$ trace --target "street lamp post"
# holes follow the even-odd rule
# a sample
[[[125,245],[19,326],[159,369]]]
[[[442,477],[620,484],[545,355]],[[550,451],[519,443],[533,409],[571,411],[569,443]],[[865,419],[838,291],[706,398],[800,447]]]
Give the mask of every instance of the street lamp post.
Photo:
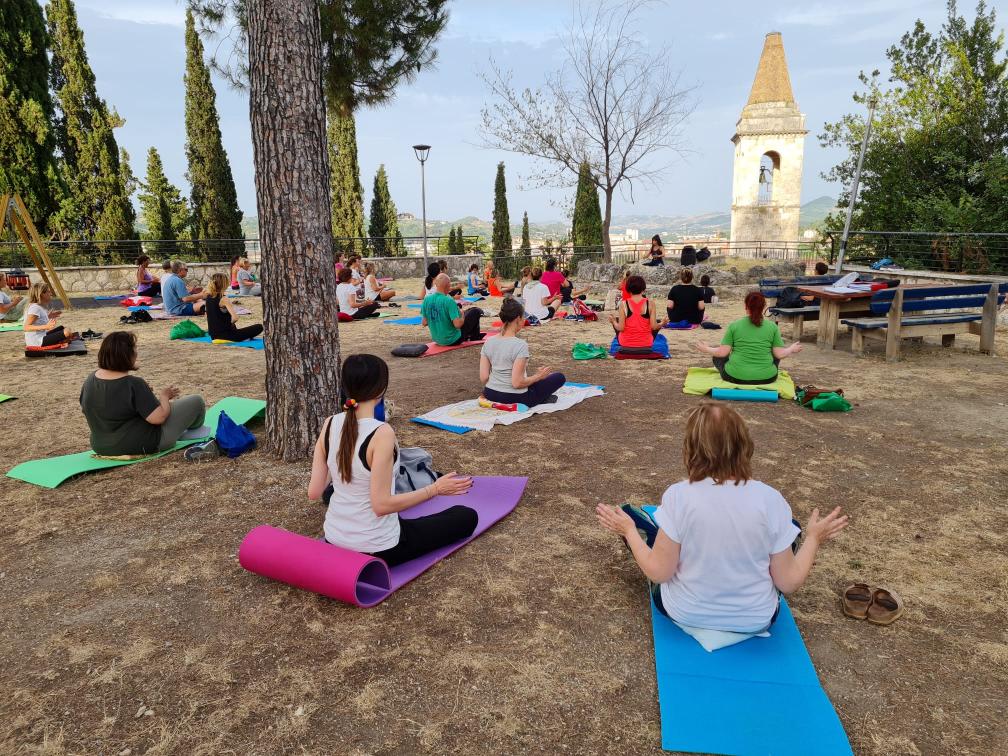
[[[425,199],[425,163],[431,147],[425,144],[418,144],[413,146],[417,158],[421,165],[422,205],[422,215],[424,248],[424,275],[426,275],[427,268],[429,263],[428,258],[428,246]]]

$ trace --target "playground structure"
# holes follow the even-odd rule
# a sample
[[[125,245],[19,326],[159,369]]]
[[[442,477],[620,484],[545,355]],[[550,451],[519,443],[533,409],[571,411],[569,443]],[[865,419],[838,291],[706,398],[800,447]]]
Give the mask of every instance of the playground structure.
[[[55,294],[63,303],[64,309],[68,310],[72,308],[70,299],[63,287],[47,253],[45,246],[20,196],[16,193],[0,195],[0,204],[3,214],[0,224],[0,235],[1,237],[9,224],[25,246],[43,281],[51,286]]]

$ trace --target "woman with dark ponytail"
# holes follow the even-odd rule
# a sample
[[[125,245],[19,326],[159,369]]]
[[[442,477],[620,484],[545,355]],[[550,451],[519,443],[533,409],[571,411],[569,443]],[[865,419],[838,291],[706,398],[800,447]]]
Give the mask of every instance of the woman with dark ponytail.
[[[427,267],[427,275],[424,280],[423,289],[421,293],[421,300],[435,291],[433,284],[434,279],[440,274],[441,270],[440,266],[438,262],[430,262]]]
[[[726,330],[720,346],[715,347],[702,342],[694,344],[699,351],[712,356],[714,365],[719,371],[724,380],[743,385],[773,383],[777,378],[779,361],[801,351],[803,345],[797,341],[785,347],[777,324],[762,317],[766,306],[766,299],[762,293],[754,291],[748,294],[744,301],[747,316],[731,323]]]
[[[324,523],[324,534],[327,542],[348,549],[377,556],[393,566],[470,536],[478,524],[478,514],[469,507],[455,505],[439,513],[413,519],[401,519],[398,513],[439,495],[457,495],[466,493],[472,484],[471,478],[450,473],[420,490],[395,494],[394,468],[399,455],[396,438],[391,426],[375,418],[375,408],[382,399],[388,384],[388,366],[380,357],[359,353],[344,360],[341,373],[341,383],[347,397],[343,412],[327,420],[315,446],[308,496],[313,500],[319,500],[330,483],[332,488]]]

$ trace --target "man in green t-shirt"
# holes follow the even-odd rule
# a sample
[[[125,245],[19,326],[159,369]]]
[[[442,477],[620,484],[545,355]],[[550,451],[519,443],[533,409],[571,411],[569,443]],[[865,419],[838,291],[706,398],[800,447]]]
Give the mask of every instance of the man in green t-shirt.
[[[463,314],[457,303],[448,293],[450,280],[447,275],[441,274],[434,278],[433,284],[435,291],[425,297],[421,308],[422,324],[428,327],[434,342],[443,346],[453,346],[468,341],[481,341],[485,335],[480,332],[480,319],[482,312],[478,307],[468,307]]]

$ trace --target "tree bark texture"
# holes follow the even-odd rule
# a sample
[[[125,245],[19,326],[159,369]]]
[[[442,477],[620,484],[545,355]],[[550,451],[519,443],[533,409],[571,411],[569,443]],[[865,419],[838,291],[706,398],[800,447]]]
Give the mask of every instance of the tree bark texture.
[[[317,0],[249,0],[248,11],[250,110],[261,248],[267,396],[266,449],[285,461],[303,460],[309,454],[324,419],[338,409],[340,356],[329,196],[329,171],[326,158],[325,104],[323,94],[319,6]]]

